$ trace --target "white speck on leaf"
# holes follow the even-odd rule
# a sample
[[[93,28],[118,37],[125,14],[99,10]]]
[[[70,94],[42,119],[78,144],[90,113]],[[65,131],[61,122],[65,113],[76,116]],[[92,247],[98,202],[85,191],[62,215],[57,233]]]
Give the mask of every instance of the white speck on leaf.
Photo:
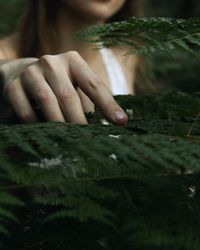
[[[113,153],[114,154],[112,154],[108,157],[113,160],[117,161],[117,155]]]

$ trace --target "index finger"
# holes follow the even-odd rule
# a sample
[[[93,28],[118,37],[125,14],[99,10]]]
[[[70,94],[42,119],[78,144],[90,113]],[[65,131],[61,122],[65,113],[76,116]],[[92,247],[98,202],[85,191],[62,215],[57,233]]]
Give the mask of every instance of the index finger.
[[[99,78],[93,71],[85,61],[77,54],[76,56],[72,56],[70,61],[69,66],[70,73],[72,78],[75,82],[81,89],[92,101],[102,112],[106,118],[107,119],[113,123],[120,124],[124,124],[128,121],[128,117],[127,115],[114,99],[111,92],[103,81],[102,82]]]

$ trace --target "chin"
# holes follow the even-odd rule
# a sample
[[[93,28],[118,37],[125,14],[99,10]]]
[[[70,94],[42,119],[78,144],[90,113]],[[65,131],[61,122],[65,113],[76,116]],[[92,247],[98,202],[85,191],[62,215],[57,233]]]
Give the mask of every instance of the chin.
[[[84,0],[84,4],[83,5],[83,0],[63,0],[64,3],[65,1],[65,6],[67,7],[67,11],[69,11],[77,15],[75,16],[78,17],[82,19],[94,21],[101,21],[103,22],[110,18],[120,10],[126,1],[127,0]]]

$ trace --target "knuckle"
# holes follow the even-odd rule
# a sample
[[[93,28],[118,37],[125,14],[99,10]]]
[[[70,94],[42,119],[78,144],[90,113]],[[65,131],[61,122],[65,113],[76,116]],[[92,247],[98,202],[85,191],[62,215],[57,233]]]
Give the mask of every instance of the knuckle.
[[[51,55],[44,55],[40,57],[40,61],[43,62],[47,62],[52,60],[53,56]]]
[[[40,102],[50,102],[55,100],[55,96],[54,95],[50,90],[40,89],[36,91],[36,99]]]
[[[71,91],[65,90],[63,91],[61,91],[58,95],[58,97],[61,102],[69,102],[73,101],[77,99],[77,93],[75,91]]]
[[[55,68],[56,63],[55,62],[55,57],[51,55],[45,55],[41,57],[39,61],[42,66],[50,70],[54,70]]]
[[[68,58],[77,59],[78,58],[79,59],[80,58],[80,54],[76,51],[69,51],[71,52],[67,52],[66,55]]]
[[[35,66],[31,66],[27,67],[21,74],[21,78],[23,79],[26,79],[35,75],[36,74],[36,70]]]
[[[100,80],[96,78],[92,79],[91,78],[88,82],[89,87],[94,91],[96,91],[105,87],[105,84]]]

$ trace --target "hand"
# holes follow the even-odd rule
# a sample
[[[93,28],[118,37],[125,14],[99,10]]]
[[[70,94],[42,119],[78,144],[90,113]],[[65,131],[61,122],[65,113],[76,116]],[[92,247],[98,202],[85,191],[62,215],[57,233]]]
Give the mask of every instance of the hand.
[[[16,60],[17,63],[13,61],[13,65],[8,63],[1,67],[1,72],[4,77],[4,81],[3,94],[6,99],[17,115],[23,122],[35,122],[39,120],[31,104],[31,98],[35,101],[41,110],[44,116],[47,121],[58,121],[82,124],[88,124],[84,112],[94,111],[94,103],[102,112],[107,120],[113,123],[119,124],[123,124],[127,122],[128,118],[126,114],[116,102],[108,88],[91,69],[88,65],[77,52],[70,52],[52,56],[47,54],[39,59],[33,58]]]

